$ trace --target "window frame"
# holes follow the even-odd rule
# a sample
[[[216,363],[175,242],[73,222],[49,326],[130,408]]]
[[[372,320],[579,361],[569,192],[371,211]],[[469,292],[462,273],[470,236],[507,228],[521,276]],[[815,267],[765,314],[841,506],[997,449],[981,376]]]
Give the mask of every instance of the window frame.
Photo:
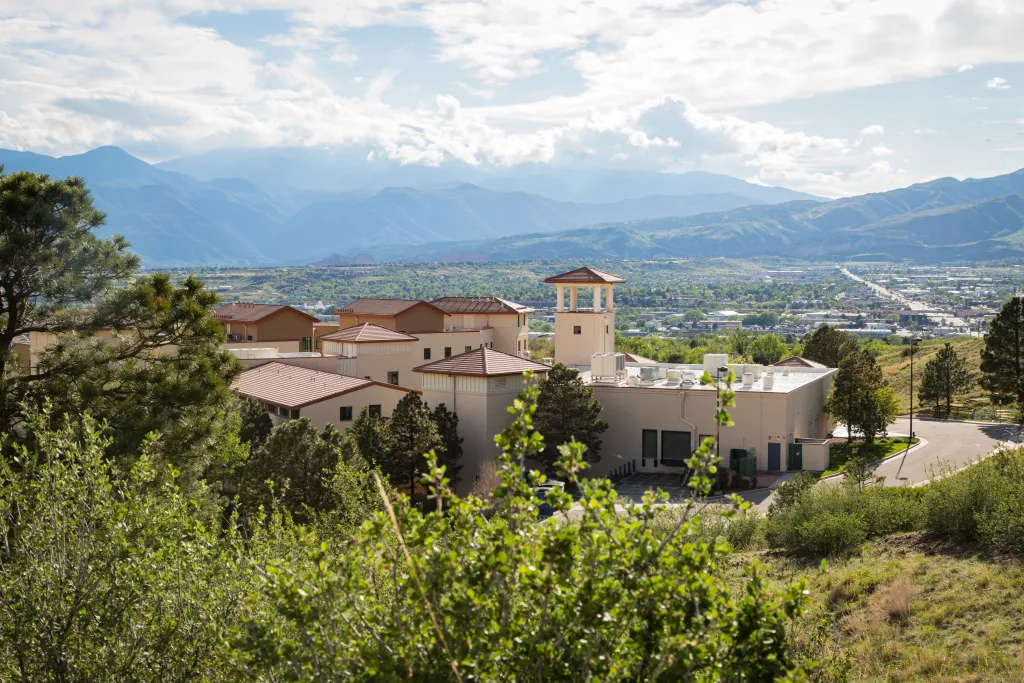
[[[353,406],[339,406],[339,422],[349,422],[353,420]]]

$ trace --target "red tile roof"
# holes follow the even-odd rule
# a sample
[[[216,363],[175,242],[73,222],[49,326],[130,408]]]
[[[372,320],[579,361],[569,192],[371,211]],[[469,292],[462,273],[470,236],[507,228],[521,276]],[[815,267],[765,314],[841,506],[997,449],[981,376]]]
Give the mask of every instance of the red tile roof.
[[[416,306],[423,305],[444,312],[432,304],[421,300],[384,299],[358,299],[335,311],[340,315],[356,315],[392,317]]]
[[[320,340],[356,343],[387,342],[401,342],[417,341],[417,338],[394,330],[370,323],[365,323],[352,326],[321,336]]]
[[[255,323],[283,310],[288,309],[313,321],[320,322],[315,317],[286,305],[247,303],[249,302],[235,302],[218,307],[212,311],[214,318],[223,322],[240,322],[245,323],[250,322]]]
[[[562,284],[579,284],[584,285],[602,283],[612,284],[627,282],[624,279],[589,267],[583,267],[558,275],[550,277],[544,280],[545,283]]]
[[[408,393],[410,389],[399,386],[275,362],[271,362],[245,371],[230,386],[235,392],[258,400],[291,408],[301,408],[331,398],[372,386],[380,386]]]
[[[444,297],[436,299],[430,303],[450,314],[480,313],[495,314],[519,314],[533,312],[533,308],[497,297],[490,296],[488,297]]]
[[[548,372],[550,366],[535,362],[488,348],[479,348],[474,350],[419,366],[413,369],[415,372],[450,375],[489,376],[498,376],[519,375],[529,370],[537,372]]]

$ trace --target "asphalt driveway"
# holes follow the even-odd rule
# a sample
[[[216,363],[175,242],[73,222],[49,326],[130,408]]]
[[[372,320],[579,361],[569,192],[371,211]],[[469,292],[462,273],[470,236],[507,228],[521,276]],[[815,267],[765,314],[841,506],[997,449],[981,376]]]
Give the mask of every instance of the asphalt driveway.
[[[983,456],[990,454],[1001,442],[1021,443],[1021,433],[1016,425],[995,425],[914,418],[914,432],[928,443],[912,450],[904,457],[891,458],[879,465],[876,471],[877,476],[886,476],[886,485],[902,485],[919,483],[946,471],[959,469]],[[909,430],[909,418],[900,418],[889,430],[891,434],[907,434]]]

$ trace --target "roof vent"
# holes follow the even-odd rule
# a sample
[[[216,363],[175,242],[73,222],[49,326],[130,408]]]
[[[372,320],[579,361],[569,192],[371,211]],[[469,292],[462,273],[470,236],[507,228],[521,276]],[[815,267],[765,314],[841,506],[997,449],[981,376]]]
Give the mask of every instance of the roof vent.
[[[659,369],[655,366],[645,366],[640,369],[640,381],[646,383],[654,383],[659,378]]]

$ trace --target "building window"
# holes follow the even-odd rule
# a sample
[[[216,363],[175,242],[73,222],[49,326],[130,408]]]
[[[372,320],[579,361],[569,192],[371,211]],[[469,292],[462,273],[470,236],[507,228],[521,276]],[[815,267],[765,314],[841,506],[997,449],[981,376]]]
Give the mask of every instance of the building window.
[[[249,334],[246,338],[247,341],[252,341],[253,339],[254,338],[250,335]]]
[[[292,409],[290,412],[290,419],[298,419],[300,415],[300,413],[299,409]]]
[[[389,371],[387,374],[387,381],[389,384],[398,385],[399,381],[399,375],[398,371]]]
[[[301,346],[300,351],[305,352],[312,352],[312,337],[303,337],[301,341]]]
[[[466,347],[465,345],[465,352],[469,352],[473,350],[472,349],[471,345],[467,345]],[[481,345],[481,349],[483,346],[484,345]]]
[[[686,461],[691,457],[691,432],[662,430],[661,435],[661,463],[668,466],[682,467],[686,465]]]
[[[647,460],[657,462],[658,435],[657,430],[652,430],[644,429],[642,432],[642,464],[645,465]]]
[[[278,408],[276,405],[272,404],[267,404],[267,409],[269,413],[276,415],[278,414]]]
[[[576,335],[581,335],[582,331],[581,326],[574,326],[573,329],[573,334]]]
[[[318,339],[315,342],[315,347],[318,351],[322,349],[322,340]]]
[[[429,348],[424,348],[423,351],[423,359],[426,360],[430,360],[431,358],[431,349]]]
[[[339,420],[344,422],[345,421],[351,421],[353,418],[353,406],[341,406],[339,413]]]
[[[606,327],[605,333],[608,334],[609,332],[609,327],[607,324]]]
[[[452,351],[451,347],[445,347],[444,350],[444,357],[447,358],[451,357],[452,353]]]
[[[368,405],[368,413],[370,416],[381,417],[381,405],[378,404],[374,405]]]

